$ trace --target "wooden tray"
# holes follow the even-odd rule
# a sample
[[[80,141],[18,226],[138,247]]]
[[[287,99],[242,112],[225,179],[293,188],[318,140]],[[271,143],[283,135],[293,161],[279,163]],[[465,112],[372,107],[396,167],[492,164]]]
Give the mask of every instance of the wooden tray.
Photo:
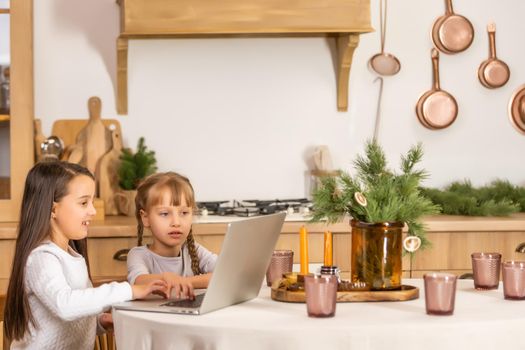
[[[405,301],[419,298],[419,288],[408,285],[402,285],[401,290],[385,291],[343,291],[337,292],[337,302],[360,302],[383,301]],[[298,303],[305,303],[305,295],[304,291],[290,291],[283,288],[271,287],[271,298],[276,301]]]

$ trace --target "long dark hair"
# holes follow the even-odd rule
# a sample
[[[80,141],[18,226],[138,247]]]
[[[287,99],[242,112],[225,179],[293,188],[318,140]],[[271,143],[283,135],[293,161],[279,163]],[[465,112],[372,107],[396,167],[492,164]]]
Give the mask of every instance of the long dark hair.
[[[85,168],[77,164],[58,161],[37,163],[29,172],[26,179],[21,207],[16,247],[8,289],[4,317],[4,333],[10,341],[22,339],[28,330],[29,324],[37,326],[31,311],[25,287],[25,267],[30,253],[44,241],[50,237],[51,231],[51,215],[54,202],[59,202],[68,192],[68,185],[73,178],[80,175],[84,175],[94,179],[93,175]],[[89,266],[87,258],[87,246],[86,239],[75,241],[70,241],[70,246],[83,256]]]
[[[163,191],[167,190],[171,192],[171,205],[176,206],[180,205],[180,200],[183,195],[187,204],[191,209],[196,207],[194,192],[193,188],[188,178],[175,172],[166,172],[151,175],[144,179],[139,185],[137,189],[137,194],[135,200],[136,207],[137,231],[137,243],[140,247],[142,244],[144,227],[142,221],[141,214],[141,210],[146,211],[153,205],[160,201]],[[199,265],[199,259],[196,250],[196,245],[191,228],[186,241],[191,260],[192,272],[196,275],[202,274]]]

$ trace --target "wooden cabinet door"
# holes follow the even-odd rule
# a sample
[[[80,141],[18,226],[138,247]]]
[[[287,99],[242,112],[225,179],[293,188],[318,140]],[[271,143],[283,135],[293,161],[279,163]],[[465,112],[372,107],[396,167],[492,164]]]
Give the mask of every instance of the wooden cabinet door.
[[[523,260],[525,255],[521,253],[517,253],[515,249],[521,242],[525,242],[525,232],[501,232],[496,231],[492,232],[429,232],[428,237],[432,243],[432,247],[424,250],[418,251],[413,259],[412,266],[412,271],[441,271],[448,270],[455,271],[459,274],[472,270],[471,261],[471,253],[476,252],[497,252],[502,254],[502,260]],[[406,255],[403,262],[404,270],[410,270],[410,259]]]
[[[135,247],[137,242],[135,237],[121,237],[117,238],[88,238],[88,253],[91,275],[93,279],[112,277],[121,277],[127,275],[127,268],[126,261],[116,260],[115,255],[123,250]]]

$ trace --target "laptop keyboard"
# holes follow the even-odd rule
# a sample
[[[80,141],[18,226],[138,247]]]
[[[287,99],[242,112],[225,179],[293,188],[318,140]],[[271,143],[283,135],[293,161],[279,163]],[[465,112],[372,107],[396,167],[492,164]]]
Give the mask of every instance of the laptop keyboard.
[[[198,294],[200,295],[196,295],[194,300],[185,299],[172,301],[162,304],[160,305],[163,306],[175,307],[192,308],[196,308],[201,306],[205,294]]]

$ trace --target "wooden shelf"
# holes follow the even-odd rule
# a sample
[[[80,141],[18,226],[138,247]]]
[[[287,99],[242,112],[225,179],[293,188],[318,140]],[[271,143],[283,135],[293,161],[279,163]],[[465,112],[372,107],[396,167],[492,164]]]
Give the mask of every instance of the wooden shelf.
[[[346,111],[348,107],[348,87],[350,70],[354,52],[359,42],[359,34],[373,31],[370,21],[370,0],[296,0],[292,2],[279,0],[196,0],[118,0],[120,7],[120,35],[117,41],[117,113],[127,115],[127,72],[128,40],[137,38],[141,39],[169,37],[208,37],[246,35],[315,36],[319,35],[334,36],[337,44],[337,80],[337,105],[339,111]]]

